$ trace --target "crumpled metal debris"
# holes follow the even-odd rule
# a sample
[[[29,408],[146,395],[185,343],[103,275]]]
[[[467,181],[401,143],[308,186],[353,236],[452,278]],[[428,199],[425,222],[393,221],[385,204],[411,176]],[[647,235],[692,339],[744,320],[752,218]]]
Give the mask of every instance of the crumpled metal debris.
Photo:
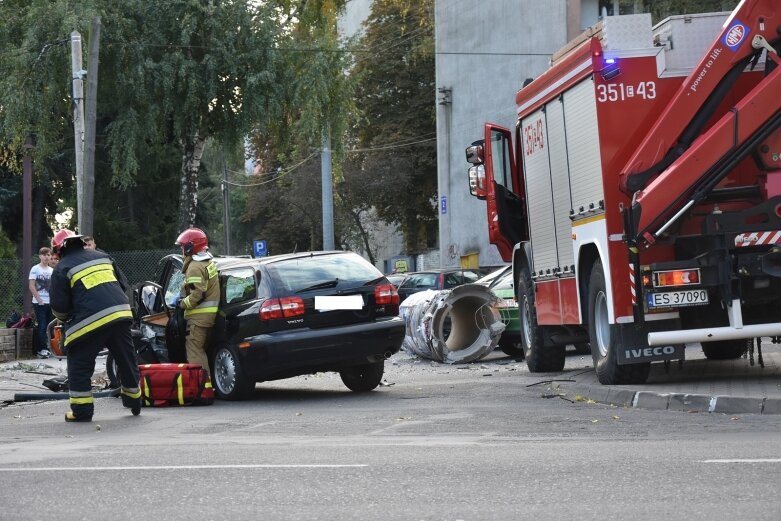
[[[406,350],[424,358],[446,363],[465,363],[481,359],[495,349],[505,326],[496,307],[500,300],[483,285],[467,284],[449,290],[436,291],[429,290],[413,294],[401,303],[400,312],[406,323],[405,337],[402,347]]]

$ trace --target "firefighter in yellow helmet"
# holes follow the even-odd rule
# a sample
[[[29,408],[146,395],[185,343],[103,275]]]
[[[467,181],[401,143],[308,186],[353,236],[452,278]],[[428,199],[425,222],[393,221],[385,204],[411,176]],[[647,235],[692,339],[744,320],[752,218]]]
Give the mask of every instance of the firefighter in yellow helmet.
[[[185,345],[188,362],[201,365],[208,374],[209,370],[207,351],[212,329],[216,319],[220,295],[220,289],[217,268],[208,249],[208,238],[202,230],[191,227],[180,234],[175,244],[181,247],[184,260],[182,271],[185,275],[184,295],[177,304],[183,309],[187,325],[187,332]],[[206,386],[212,386],[209,381]]]
[[[69,393],[71,410],[64,415],[67,422],[88,422],[92,420],[94,409],[91,380],[95,367],[95,360],[99,352],[105,347],[111,352],[118,364],[122,402],[135,415],[140,414],[141,398],[137,360],[131,334],[132,312],[126,292],[127,284],[121,272],[106,253],[85,249],[82,237],[69,230],[59,230],[52,239],[52,249],[61,259],[53,271],[50,288],[50,304],[54,315],[64,323],[64,337],[63,349],[67,348]]]

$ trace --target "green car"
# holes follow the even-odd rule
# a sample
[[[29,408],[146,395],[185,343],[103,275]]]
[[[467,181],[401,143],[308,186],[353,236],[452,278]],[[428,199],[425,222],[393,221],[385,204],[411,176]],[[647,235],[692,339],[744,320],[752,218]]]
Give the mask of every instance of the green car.
[[[522,345],[518,304],[515,295],[512,266],[506,266],[495,271],[478,280],[476,283],[486,285],[501,301],[498,307],[502,321],[505,325],[505,329],[500,338],[499,347],[506,355],[522,358],[524,354]],[[573,348],[577,354],[591,354],[590,343],[575,343]]]
[[[485,285],[501,300],[498,306],[502,322],[506,325],[499,342],[499,347],[506,355],[518,357],[523,357],[523,350],[521,342],[521,336],[518,304],[515,297],[512,266],[506,266],[495,271],[478,280],[476,283]]]

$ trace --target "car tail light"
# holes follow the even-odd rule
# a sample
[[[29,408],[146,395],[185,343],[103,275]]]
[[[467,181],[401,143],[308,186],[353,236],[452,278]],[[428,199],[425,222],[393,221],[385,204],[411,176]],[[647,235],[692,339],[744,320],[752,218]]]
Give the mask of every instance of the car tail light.
[[[378,305],[398,305],[400,302],[400,298],[395,286],[392,284],[383,284],[375,286],[375,303]]]
[[[270,320],[284,318],[290,318],[304,314],[304,303],[302,298],[298,297],[285,297],[277,299],[268,299],[262,303],[259,314],[261,320]]]
[[[700,284],[700,276],[699,269],[689,269],[687,270],[673,270],[654,273],[656,287],[679,286],[696,284]]]

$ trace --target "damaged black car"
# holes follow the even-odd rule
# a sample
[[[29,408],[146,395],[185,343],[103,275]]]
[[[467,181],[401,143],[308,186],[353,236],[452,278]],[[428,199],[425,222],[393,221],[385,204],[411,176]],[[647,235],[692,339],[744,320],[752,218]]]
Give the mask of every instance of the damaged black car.
[[[332,251],[299,253],[257,258],[215,256],[220,279],[221,295],[218,315],[209,348],[210,371],[217,396],[227,400],[243,399],[251,394],[257,382],[275,380],[320,372],[338,372],[347,388],[357,392],[371,391],[379,385],[383,377],[385,360],[400,350],[404,335],[404,322],[399,316],[399,297],[396,289],[375,266],[353,252]],[[184,319],[174,305],[184,283],[181,255],[170,255],[161,260],[157,282],[146,282],[133,287],[133,302],[136,321],[134,331],[139,353],[139,363],[184,362]],[[110,376],[113,364],[108,363]]]

